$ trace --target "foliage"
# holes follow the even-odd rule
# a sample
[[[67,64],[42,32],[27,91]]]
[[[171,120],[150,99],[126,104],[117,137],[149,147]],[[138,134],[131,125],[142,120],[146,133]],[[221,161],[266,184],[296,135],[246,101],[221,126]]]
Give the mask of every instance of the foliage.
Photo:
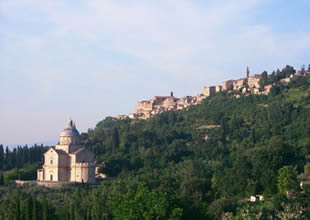
[[[297,192],[298,188],[297,171],[291,166],[285,166],[278,170],[278,174],[277,183],[278,189],[280,193],[285,193],[289,191]]]
[[[182,217],[183,209],[177,206],[177,201],[167,193],[159,192],[152,192],[148,190],[144,185],[139,185],[136,191],[131,191],[123,195],[120,195],[115,198],[113,202],[113,214],[116,219],[132,219],[130,220],[139,219],[179,219]]]

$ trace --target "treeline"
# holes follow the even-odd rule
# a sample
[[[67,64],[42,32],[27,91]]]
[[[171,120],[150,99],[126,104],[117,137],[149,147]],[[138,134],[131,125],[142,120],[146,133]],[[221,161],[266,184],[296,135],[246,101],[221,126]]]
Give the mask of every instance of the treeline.
[[[3,145],[0,145],[0,172],[10,170],[14,168],[23,168],[27,165],[37,162],[41,162],[43,158],[43,153],[45,152],[46,148],[41,145],[40,146],[36,145],[29,147],[27,145],[23,146],[19,146],[15,148],[11,151],[7,146],[5,150],[4,149]]]

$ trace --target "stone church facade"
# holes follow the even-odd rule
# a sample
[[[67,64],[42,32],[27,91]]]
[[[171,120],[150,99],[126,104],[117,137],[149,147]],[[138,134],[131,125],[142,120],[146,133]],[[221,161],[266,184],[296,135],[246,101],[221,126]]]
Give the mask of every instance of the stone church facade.
[[[40,181],[65,182],[74,182],[95,183],[95,167],[94,154],[86,149],[80,145],[80,135],[73,121],[69,119],[68,126],[60,134],[60,139],[59,144],[54,147],[51,147],[48,151],[44,153],[44,164],[42,168],[37,170],[37,180]]]

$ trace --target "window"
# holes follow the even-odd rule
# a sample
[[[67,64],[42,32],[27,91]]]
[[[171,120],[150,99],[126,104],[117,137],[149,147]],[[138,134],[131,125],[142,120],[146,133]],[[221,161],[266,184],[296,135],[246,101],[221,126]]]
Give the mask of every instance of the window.
[[[50,163],[51,164],[53,164],[53,160],[51,158]]]
[[[50,175],[50,180],[53,181],[53,175]]]

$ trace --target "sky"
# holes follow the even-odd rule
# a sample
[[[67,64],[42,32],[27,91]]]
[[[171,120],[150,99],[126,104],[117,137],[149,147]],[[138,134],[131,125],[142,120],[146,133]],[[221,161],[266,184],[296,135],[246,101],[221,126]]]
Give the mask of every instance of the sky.
[[[215,1],[201,0],[78,0],[0,0],[0,143],[6,145],[42,143],[56,144],[58,136],[70,117],[74,120],[80,132],[85,132],[90,128],[94,128],[98,122],[108,116],[132,113],[138,101],[149,99],[156,95],[169,95],[172,90],[177,97],[200,94],[204,86],[218,85],[224,81],[243,77],[246,65],[250,67],[250,75],[282,68],[288,64],[298,69],[305,63],[306,67],[310,62],[310,0],[293,1],[273,0],[219,0]]]

